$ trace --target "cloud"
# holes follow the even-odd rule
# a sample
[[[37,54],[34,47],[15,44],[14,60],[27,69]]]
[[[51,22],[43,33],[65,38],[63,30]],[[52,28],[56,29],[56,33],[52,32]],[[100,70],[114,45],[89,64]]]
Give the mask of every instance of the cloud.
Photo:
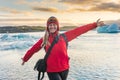
[[[0,18],[3,17],[14,17],[14,15],[9,15],[11,14],[7,15],[9,14],[2,14],[1,13]]]
[[[45,19],[41,19],[33,18],[23,18],[25,19],[21,18],[22,19],[18,18],[11,19],[7,18],[9,19],[0,19],[0,21],[45,21]]]
[[[13,14],[20,14],[27,15],[31,15],[31,12],[20,10],[15,9],[6,7],[1,7],[0,10],[4,12],[7,12]]]
[[[0,8],[1,11],[9,12],[15,14],[19,13],[21,12],[14,9],[5,7],[1,7],[3,8]]]
[[[59,2],[66,3],[66,4],[73,4],[73,5],[86,5],[87,6],[87,5],[95,4],[101,2],[97,0],[60,0]],[[102,0],[101,1],[102,1]]]
[[[30,2],[26,0],[19,0],[14,3],[18,5],[29,6],[36,6],[40,4],[42,2],[32,1]]]
[[[51,12],[57,12],[59,11],[55,8],[46,8],[38,7],[34,7],[33,10],[38,11]]]
[[[120,1],[118,0],[117,0],[113,2],[113,0],[109,1],[105,1],[101,0],[100,1],[96,0],[61,0],[60,2],[64,3],[68,5],[74,5],[67,10],[70,11],[109,11],[114,12],[112,11],[119,12],[120,12]],[[76,5],[77,7],[78,8],[75,7]]]
[[[109,11],[116,12],[120,12],[120,4],[112,3],[101,3],[101,4],[91,8],[91,9],[88,10],[92,11]]]
[[[19,5],[24,5],[29,7],[29,9],[36,11],[49,12],[53,12],[54,13],[63,11],[64,7],[65,7],[67,6],[62,3],[59,3],[58,0],[53,0],[51,1],[53,2],[49,2],[52,0],[47,0],[35,1],[30,1],[20,0],[15,3]],[[61,9],[62,9],[62,10],[61,11]]]

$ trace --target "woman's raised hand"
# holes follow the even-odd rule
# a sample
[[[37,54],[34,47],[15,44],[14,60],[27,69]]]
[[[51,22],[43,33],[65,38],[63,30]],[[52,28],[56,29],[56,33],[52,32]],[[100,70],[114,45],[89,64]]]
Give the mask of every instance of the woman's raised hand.
[[[105,25],[103,20],[102,22],[99,17],[99,19],[96,21],[98,27],[99,26],[104,26]]]

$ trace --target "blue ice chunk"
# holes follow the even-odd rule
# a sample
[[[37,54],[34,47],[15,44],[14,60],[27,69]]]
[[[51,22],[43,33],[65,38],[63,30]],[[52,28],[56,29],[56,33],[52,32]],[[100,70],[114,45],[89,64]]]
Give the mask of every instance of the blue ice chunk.
[[[119,32],[119,28],[117,24],[113,23],[115,24],[107,25],[105,25],[97,28],[97,32],[100,33],[118,33]]]

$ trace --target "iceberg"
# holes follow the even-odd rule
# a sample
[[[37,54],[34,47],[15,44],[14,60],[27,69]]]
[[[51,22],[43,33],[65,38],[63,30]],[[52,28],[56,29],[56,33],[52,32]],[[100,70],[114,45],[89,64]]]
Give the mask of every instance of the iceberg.
[[[14,49],[20,50],[27,49],[31,47],[37,40],[39,40],[40,35],[39,37],[39,35],[35,36],[28,34],[30,33],[26,34],[22,33],[12,34],[7,34],[9,33],[5,34],[0,34],[0,51],[9,50],[16,50]]]
[[[100,33],[116,33],[120,32],[118,25],[114,23],[115,24],[101,26],[97,28],[97,32]]]

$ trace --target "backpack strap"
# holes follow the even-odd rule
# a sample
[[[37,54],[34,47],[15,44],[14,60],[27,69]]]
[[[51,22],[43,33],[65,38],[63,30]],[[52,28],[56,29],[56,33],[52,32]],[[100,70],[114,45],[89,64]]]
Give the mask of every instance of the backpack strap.
[[[39,72],[38,73],[38,80],[42,80],[44,77],[45,72]],[[41,74],[42,73],[42,76],[40,76]]]
[[[66,36],[63,32],[62,34],[60,34],[64,39],[66,43],[66,47],[68,48],[68,41]]]
[[[48,58],[53,47],[58,41],[59,40],[59,36],[58,35],[53,39],[53,43],[52,41],[51,45],[48,50],[45,56],[44,57],[45,63],[47,61],[47,57]]]
[[[40,80],[40,78],[41,72],[38,72],[38,80]]]
[[[64,39],[65,40],[67,49],[68,49],[68,40],[65,34],[63,33],[61,34],[60,34]],[[69,58],[70,60],[70,57]]]

